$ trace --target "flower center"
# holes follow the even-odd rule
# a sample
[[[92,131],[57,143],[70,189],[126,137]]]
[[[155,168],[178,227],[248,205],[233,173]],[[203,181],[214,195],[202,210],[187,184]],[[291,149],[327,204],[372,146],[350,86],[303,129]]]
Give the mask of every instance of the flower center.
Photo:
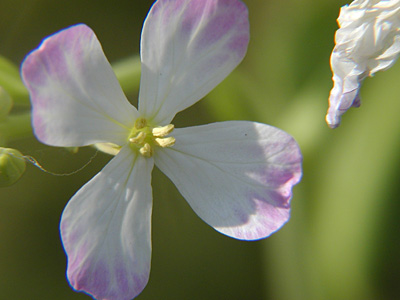
[[[170,124],[162,127],[154,127],[149,124],[146,119],[142,118],[138,118],[135,122],[135,124],[130,133],[128,140],[132,149],[139,151],[140,154],[146,157],[152,157],[154,152],[154,147],[160,147],[164,148],[173,146],[175,143],[175,137],[166,137],[174,130],[174,125]]]

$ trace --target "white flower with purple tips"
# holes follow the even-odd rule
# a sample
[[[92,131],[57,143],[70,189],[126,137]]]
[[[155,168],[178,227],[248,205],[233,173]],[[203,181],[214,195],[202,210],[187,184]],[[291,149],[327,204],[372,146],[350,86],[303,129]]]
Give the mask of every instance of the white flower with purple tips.
[[[351,106],[356,107],[360,106],[360,98],[359,94],[361,85],[364,79],[369,76],[373,76],[376,72],[390,68],[397,59],[400,53],[400,0],[355,0],[350,5],[342,6],[338,20],[340,28],[336,31],[335,40],[336,44],[331,56],[331,64],[333,75],[334,86],[330,93],[329,102],[329,108],[326,116],[326,120],[329,126],[333,128],[339,126],[341,117]]]
[[[216,86],[240,63],[246,53],[249,37],[248,13],[244,4],[237,0],[158,0],[153,5],[144,23],[141,42],[142,70],[138,109],[132,106],[125,97],[93,31],[85,25],[72,26],[49,37],[24,60],[22,67],[23,80],[30,92],[33,109],[33,125],[35,134],[39,140],[48,145],[64,147],[77,147],[98,144],[100,149],[108,149],[116,155],[100,172],[74,195],[64,210],[60,225],[62,240],[68,259],[67,277],[73,289],[88,293],[97,299],[124,300],[132,299],[142,291],[149,279],[151,252],[151,222],[152,200],[151,174],[154,164],[171,179],[196,213],[207,223],[221,233],[241,240],[254,240],[264,238],[281,228],[289,219],[292,188],[301,178],[301,156],[297,143],[287,133],[265,124],[243,121],[224,122],[179,129],[175,129],[171,122],[176,114],[198,101]]]

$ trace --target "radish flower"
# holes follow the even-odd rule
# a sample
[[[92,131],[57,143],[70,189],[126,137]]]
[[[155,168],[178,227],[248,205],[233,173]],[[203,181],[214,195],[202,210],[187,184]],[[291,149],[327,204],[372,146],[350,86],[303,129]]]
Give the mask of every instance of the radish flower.
[[[149,279],[151,252],[151,223],[152,201],[151,174],[154,164],[171,179],[196,213],[207,223],[221,233],[241,240],[253,240],[265,238],[280,228],[289,218],[292,188],[301,178],[301,155],[297,144],[287,133],[265,124],[243,121],[220,122],[207,125],[178,129],[171,122],[176,114],[198,101],[217,85],[238,65],[245,55],[249,39],[248,13],[244,4],[237,0],[158,0],[153,5],[144,23],[141,40],[141,54],[142,70],[138,110],[127,101],[93,31],[85,25],[72,26],[45,39],[39,47],[27,56],[22,66],[23,80],[30,93],[33,109],[33,126],[36,137],[45,144],[64,147],[77,147],[98,144],[99,149],[115,154],[114,158],[92,179],[77,192],[68,203],[62,215],[60,226],[63,245],[68,258],[67,276],[72,287],[78,291],[84,291],[97,299],[120,300],[132,299],[142,291]]]
[[[329,107],[326,119],[328,125],[332,128],[339,126],[341,117],[351,106],[356,107],[360,106],[360,98],[359,93],[362,82],[367,76],[373,76],[377,71],[389,69],[398,58],[400,51],[400,0],[355,0],[349,5],[343,6],[340,11],[338,22],[340,28],[336,31],[335,40],[336,44],[331,56],[331,66],[333,73],[333,78],[334,86],[330,93],[329,102]]]

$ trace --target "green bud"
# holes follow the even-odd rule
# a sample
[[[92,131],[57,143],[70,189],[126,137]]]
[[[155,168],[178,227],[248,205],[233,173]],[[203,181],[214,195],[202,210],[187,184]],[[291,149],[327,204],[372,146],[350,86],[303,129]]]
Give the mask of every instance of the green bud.
[[[12,107],[12,100],[10,96],[4,89],[5,88],[0,87],[0,120],[6,117],[10,111]]]
[[[4,148],[0,147],[0,187],[10,186],[11,185],[18,181],[25,171],[26,166],[26,162],[22,154],[18,151],[14,149],[8,148]]]

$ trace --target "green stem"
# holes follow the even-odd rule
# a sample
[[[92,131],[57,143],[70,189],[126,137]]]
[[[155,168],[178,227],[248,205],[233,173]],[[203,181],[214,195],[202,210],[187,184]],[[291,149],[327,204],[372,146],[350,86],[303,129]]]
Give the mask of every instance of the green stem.
[[[13,100],[13,103],[17,105],[29,106],[30,104],[29,98],[29,94],[26,88],[22,82],[19,69],[10,61],[4,57],[0,56],[0,86],[2,87],[9,93]]]
[[[7,80],[4,78],[4,74],[0,73],[0,86],[2,86],[12,97],[14,105],[16,105],[29,106],[30,104],[29,98],[29,94],[27,90],[24,85],[20,81],[9,78]]]
[[[122,88],[126,94],[137,92],[140,84],[141,66],[140,56],[135,56],[125,59],[113,64],[113,69],[119,81]]]
[[[6,118],[0,122],[0,140],[4,141],[8,141],[12,139],[16,139],[28,137],[33,135],[31,124],[31,113],[29,112],[19,114],[11,115]]]

